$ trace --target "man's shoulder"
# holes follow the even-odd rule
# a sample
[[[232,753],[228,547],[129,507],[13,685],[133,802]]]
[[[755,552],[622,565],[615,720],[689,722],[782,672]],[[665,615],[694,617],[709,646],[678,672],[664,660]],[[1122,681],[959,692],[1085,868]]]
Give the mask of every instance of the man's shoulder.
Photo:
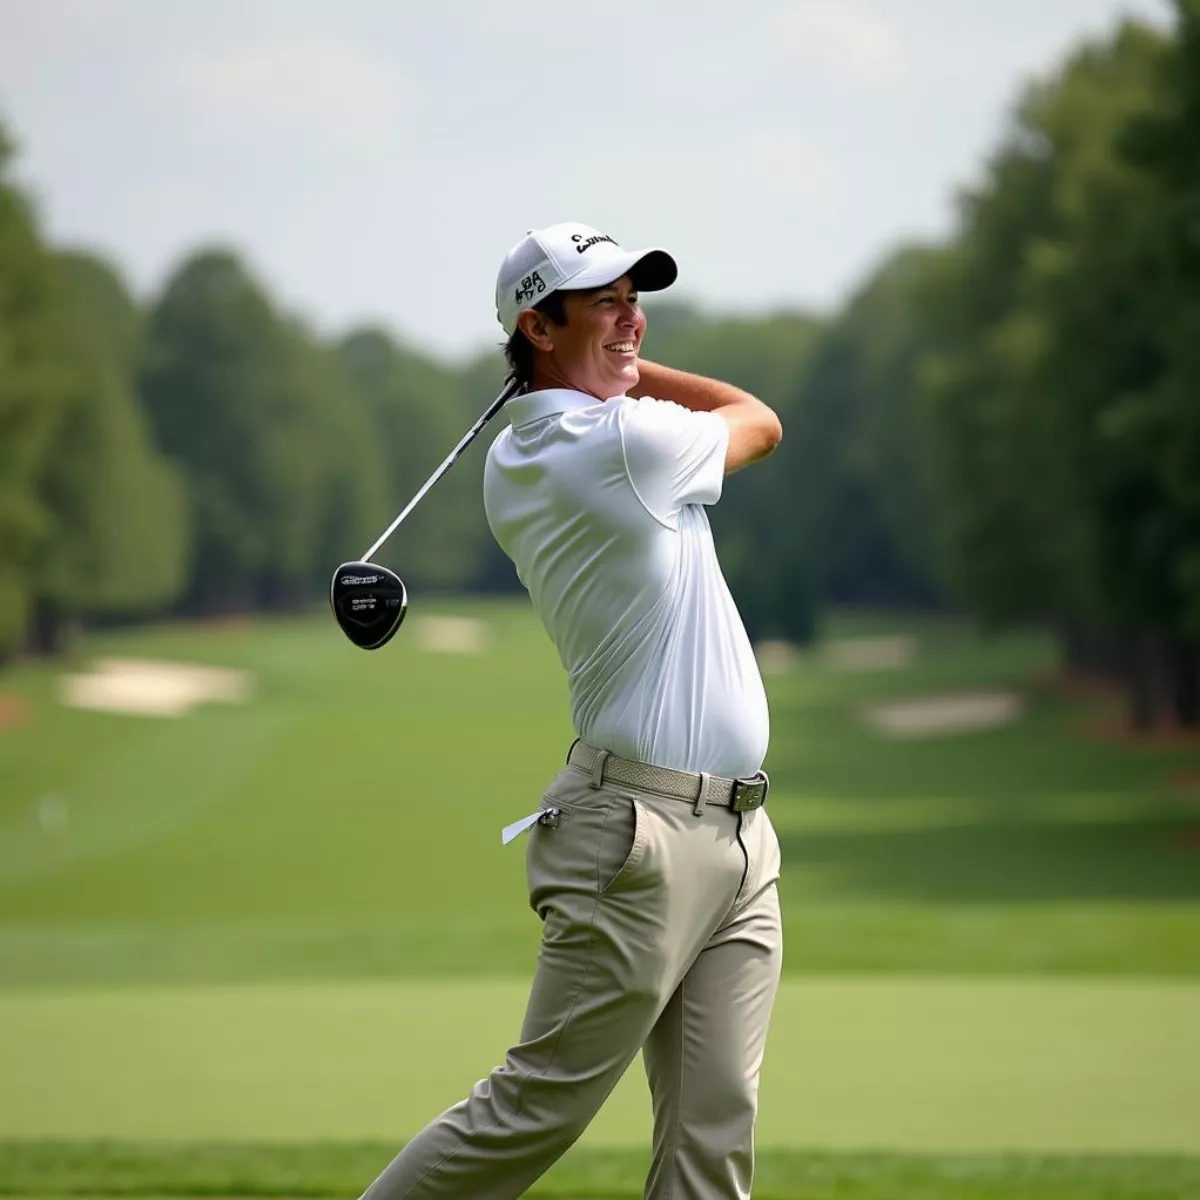
[[[606,472],[606,465],[622,458],[621,431],[615,402],[592,401],[550,411],[521,409],[493,440],[486,453],[485,476],[498,482],[502,476],[523,484],[561,476],[592,477]],[[536,477],[525,473],[534,466],[538,469]],[[553,407],[543,400],[544,409]]]
[[[510,422],[493,442],[488,456],[508,450],[523,456],[555,456],[586,449],[595,454],[599,443],[607,439],[618,445],[621,434],[620,406],[625,402],[623,397],[601,402],[581,393],[558,391],[531,394],[515,398],[510,404],[522,403],[508,412]]]
[[[669,458],[674,458],[681,448],[697,441],[710,441],[719,438],[723,422],[712,412],[694,411],[672,401],[645,397],[626,398],[617,414],[622,438],[627,447],[633,445],[653,458],[665,455]]]
[[[547,419],[592,412],[604,408],[604,403],[585,393],[563,388],[551,388],[519,393],[508,401],[503,411],[508,418],[512,427],[517,428]]]
[[[505,426],[498,433],[486,450],[484,456],[486,471],[494,467],[499,457],[503,455],[505,449],[511,438],[511,427]]]

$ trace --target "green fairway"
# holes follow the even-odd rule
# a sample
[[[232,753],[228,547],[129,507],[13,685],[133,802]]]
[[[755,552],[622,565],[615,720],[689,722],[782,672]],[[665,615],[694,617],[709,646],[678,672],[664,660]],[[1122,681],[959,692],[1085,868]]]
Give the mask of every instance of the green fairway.
[[[469,986],[453,983],[258,985],[50,993],[26,990],[0,998],[0,1060],[7,1065],[7,1082],[0,1092],[0,1128],[17,1138],[211,1141],[402,1140],[463,1094],[502,1054],[520,1022],[527,984],[489,981]],[[1200,985],[924,980],[878,982],[793,980],[783,986],[773,1024],[758,1136],[760,1146],[945,1151],[1200,1152]],[[583,1140],[586,1146],[639,1146],[649,1129],[649,1104],[640,1065],[635,1065]]]
[[[518,1023],[540,930],[526,903],[523,844],[501,847],[500,826],[531,810],[571,741],[565,685],[552,649],[523,603],[425,603],[383,653],[353,651],[326,617],[132,632],[94,639],[71,665],[14,669],[0,683],[28,717],[0,734],[0,1194],[343,1195],[362,1187],[402,1140],[498,1060]],[[1057,691],[1050,644],[1035,635],[984,641],[951,624],[854,619],[835,623],[837,637],[904,631],[916,639],[913,661],[894,670],[839,671],[822,651],[767,679],[772,701],[771,805],[784,849],[785,973],[763,1085],[759,1196],[816,1200],[1143,1200],[1196,1195],[1200,1165],[1200,818],[1196,749],[1137,749],[1083,735],[1108,710]],[[254,684],[250,700],[168,720],[80,712],[60,705],[61,670],[85,669],[94,653],[242,667]],[[635,1197],[644,1168],[649,1106],[637,1064],[580,1145],[537,1190],[543,1197]],[[916,741],[887,741],[864,722],[864,707],[887,700],[999,687],[1021,697],[1022,715],[1004,728]],[[479,654],[436,653],[424,646],[421,618],[435,613],[483,620],[487,637]]]
[[[757,1155],[754,1200],[1193,1200],[1200,1192],[1200,1158],[1175,1156],[951,1155],[913,1157],[881,1153],[835,1154],[772,1150]],[[310,1143],[302,1146],[271,1143],[132,1144],[37,1142],[0,1144],[0,1186],[11,1196],[136,1197],[195,1196],[348,1197],[358,1195],[394,1153],[391,1143]],[[649,1152],[576,1147],[528,1193],[545,1200],[637,1200],[642,1194]]]
[[[488,645],[477,655],[435,654],[421,648],[419,611],[387,650],[370,656],[350,648],[329,619],[132,633],[96,643],[106,652],[234,665],[253,673],[253,701],[169,720],[76,712],[58,705],[56,673],[43,667],[7,674],[2,685],[29,705],[29,722],[0,733],[0,985],[524,975],[532,963],[539,930],[525,903],[522,846],[500,847],[499,827],[531,809],[571,741],[565,686],[551,646],[523,604],[429,605],[430,611],[465,613],[487,621]],[[1039,687],[1053,665],[1047,645],[1036,637],[983,642],[953,628],[916,625],[918,654],[901,670],[838,674],[816,655],[788,675],[768,677],[773,713],[771,811],[783,843],[788,972],[946,972],[1194,975],[1200,971],[1200,812],[1195,791],[1170,786],[1170,779],[1200,762],[1197,752],[1138,752],[1073,736],[1090,710]],[[1009,728],[925,742],[887,742],[863,725],[859,709],[883,698],[994,686],[1019,688],[1029,707]],[[48,826],[38,818],[48,801],[68,820]]]

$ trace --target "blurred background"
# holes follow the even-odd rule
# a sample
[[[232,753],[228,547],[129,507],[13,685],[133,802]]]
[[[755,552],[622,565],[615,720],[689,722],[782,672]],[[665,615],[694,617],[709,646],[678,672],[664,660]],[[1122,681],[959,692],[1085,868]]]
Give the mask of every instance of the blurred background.
[[[0,1],[0,1062],[0,1190],[13,1194],[354,1194],[406,1138],[498,1061],[519,1023],[540,930],[525,906],[522,847],[500,848],[499,827],[531,809],[572,738],[562,671],[481,511],[486,433],[380,553],[410,587],[409,621],[378,656],[350,648],[325,605],[332,568],[362,553],[498,391],[504,374],[492,292],[499,259],[530,227],[577,218],[631,245],[667,245],[681,264],[677,287],[648,301],[647,357],[743,385],[778,409],[786,438],[769,461],[732,479],[711,517],[729,583],[757,648],[772,700],[772,814],[783,842],[788,961],[763,1091],[763,1195],[938,1196],[1200,1196],[1200,224],[1200,9],[1194,1],[773,0],[511,8],[489,3]],[[544,1195],[639,1195],[650,1110],[638,1065]]]

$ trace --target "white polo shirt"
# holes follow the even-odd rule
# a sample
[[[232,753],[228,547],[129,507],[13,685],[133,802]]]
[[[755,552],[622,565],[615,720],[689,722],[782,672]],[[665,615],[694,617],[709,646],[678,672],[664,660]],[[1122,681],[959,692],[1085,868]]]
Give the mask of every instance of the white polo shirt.
[[[704,505],[717,503],[722,491],[729,427],[714,413],[694,412],[670,402],[620,397],[602,403],[578,391],[555,389],[516,396],[504,408],[511,422],[488,451],[484,479],[484,506],[493,535],[513,563],[568,673],[575,731],[587,741],[619,755],[667,767],[730,777],[751,775],[763,765],[769,735],[767,700],[752,648],[721,571]]]

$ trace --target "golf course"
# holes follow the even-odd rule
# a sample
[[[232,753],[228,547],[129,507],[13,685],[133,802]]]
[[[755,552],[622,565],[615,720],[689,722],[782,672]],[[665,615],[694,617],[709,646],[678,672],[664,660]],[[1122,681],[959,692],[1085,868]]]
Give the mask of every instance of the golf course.
[[[14,668],[3,679],[0,784],[0,1193],[27,1196],[354,1196],[411,1134],[499,1061],[519,1025],[540,931],[525,895],[523,842],[501,846],[500,827],[532,810],[573,736],[555,652],[522,602],[423,600],[394,641],[377,655],[354,650],[327,616],[171,626],[92,635],[65,661]],[[985,639],[958,623],[840,616],[811,651],[762,648],[772,714],[770,812],[782,839],[786,961],[763,1081],[756,1197],[1178,1198],[1200,1196],[1200,752],[1194,743],[1127,739],[1115,701],[1065,686],[1050,642],[1034,634]],[[637,1062],[583,1140],[534,1190],[542,1197],[638,1197],[648,1155],[649,1099]]]

